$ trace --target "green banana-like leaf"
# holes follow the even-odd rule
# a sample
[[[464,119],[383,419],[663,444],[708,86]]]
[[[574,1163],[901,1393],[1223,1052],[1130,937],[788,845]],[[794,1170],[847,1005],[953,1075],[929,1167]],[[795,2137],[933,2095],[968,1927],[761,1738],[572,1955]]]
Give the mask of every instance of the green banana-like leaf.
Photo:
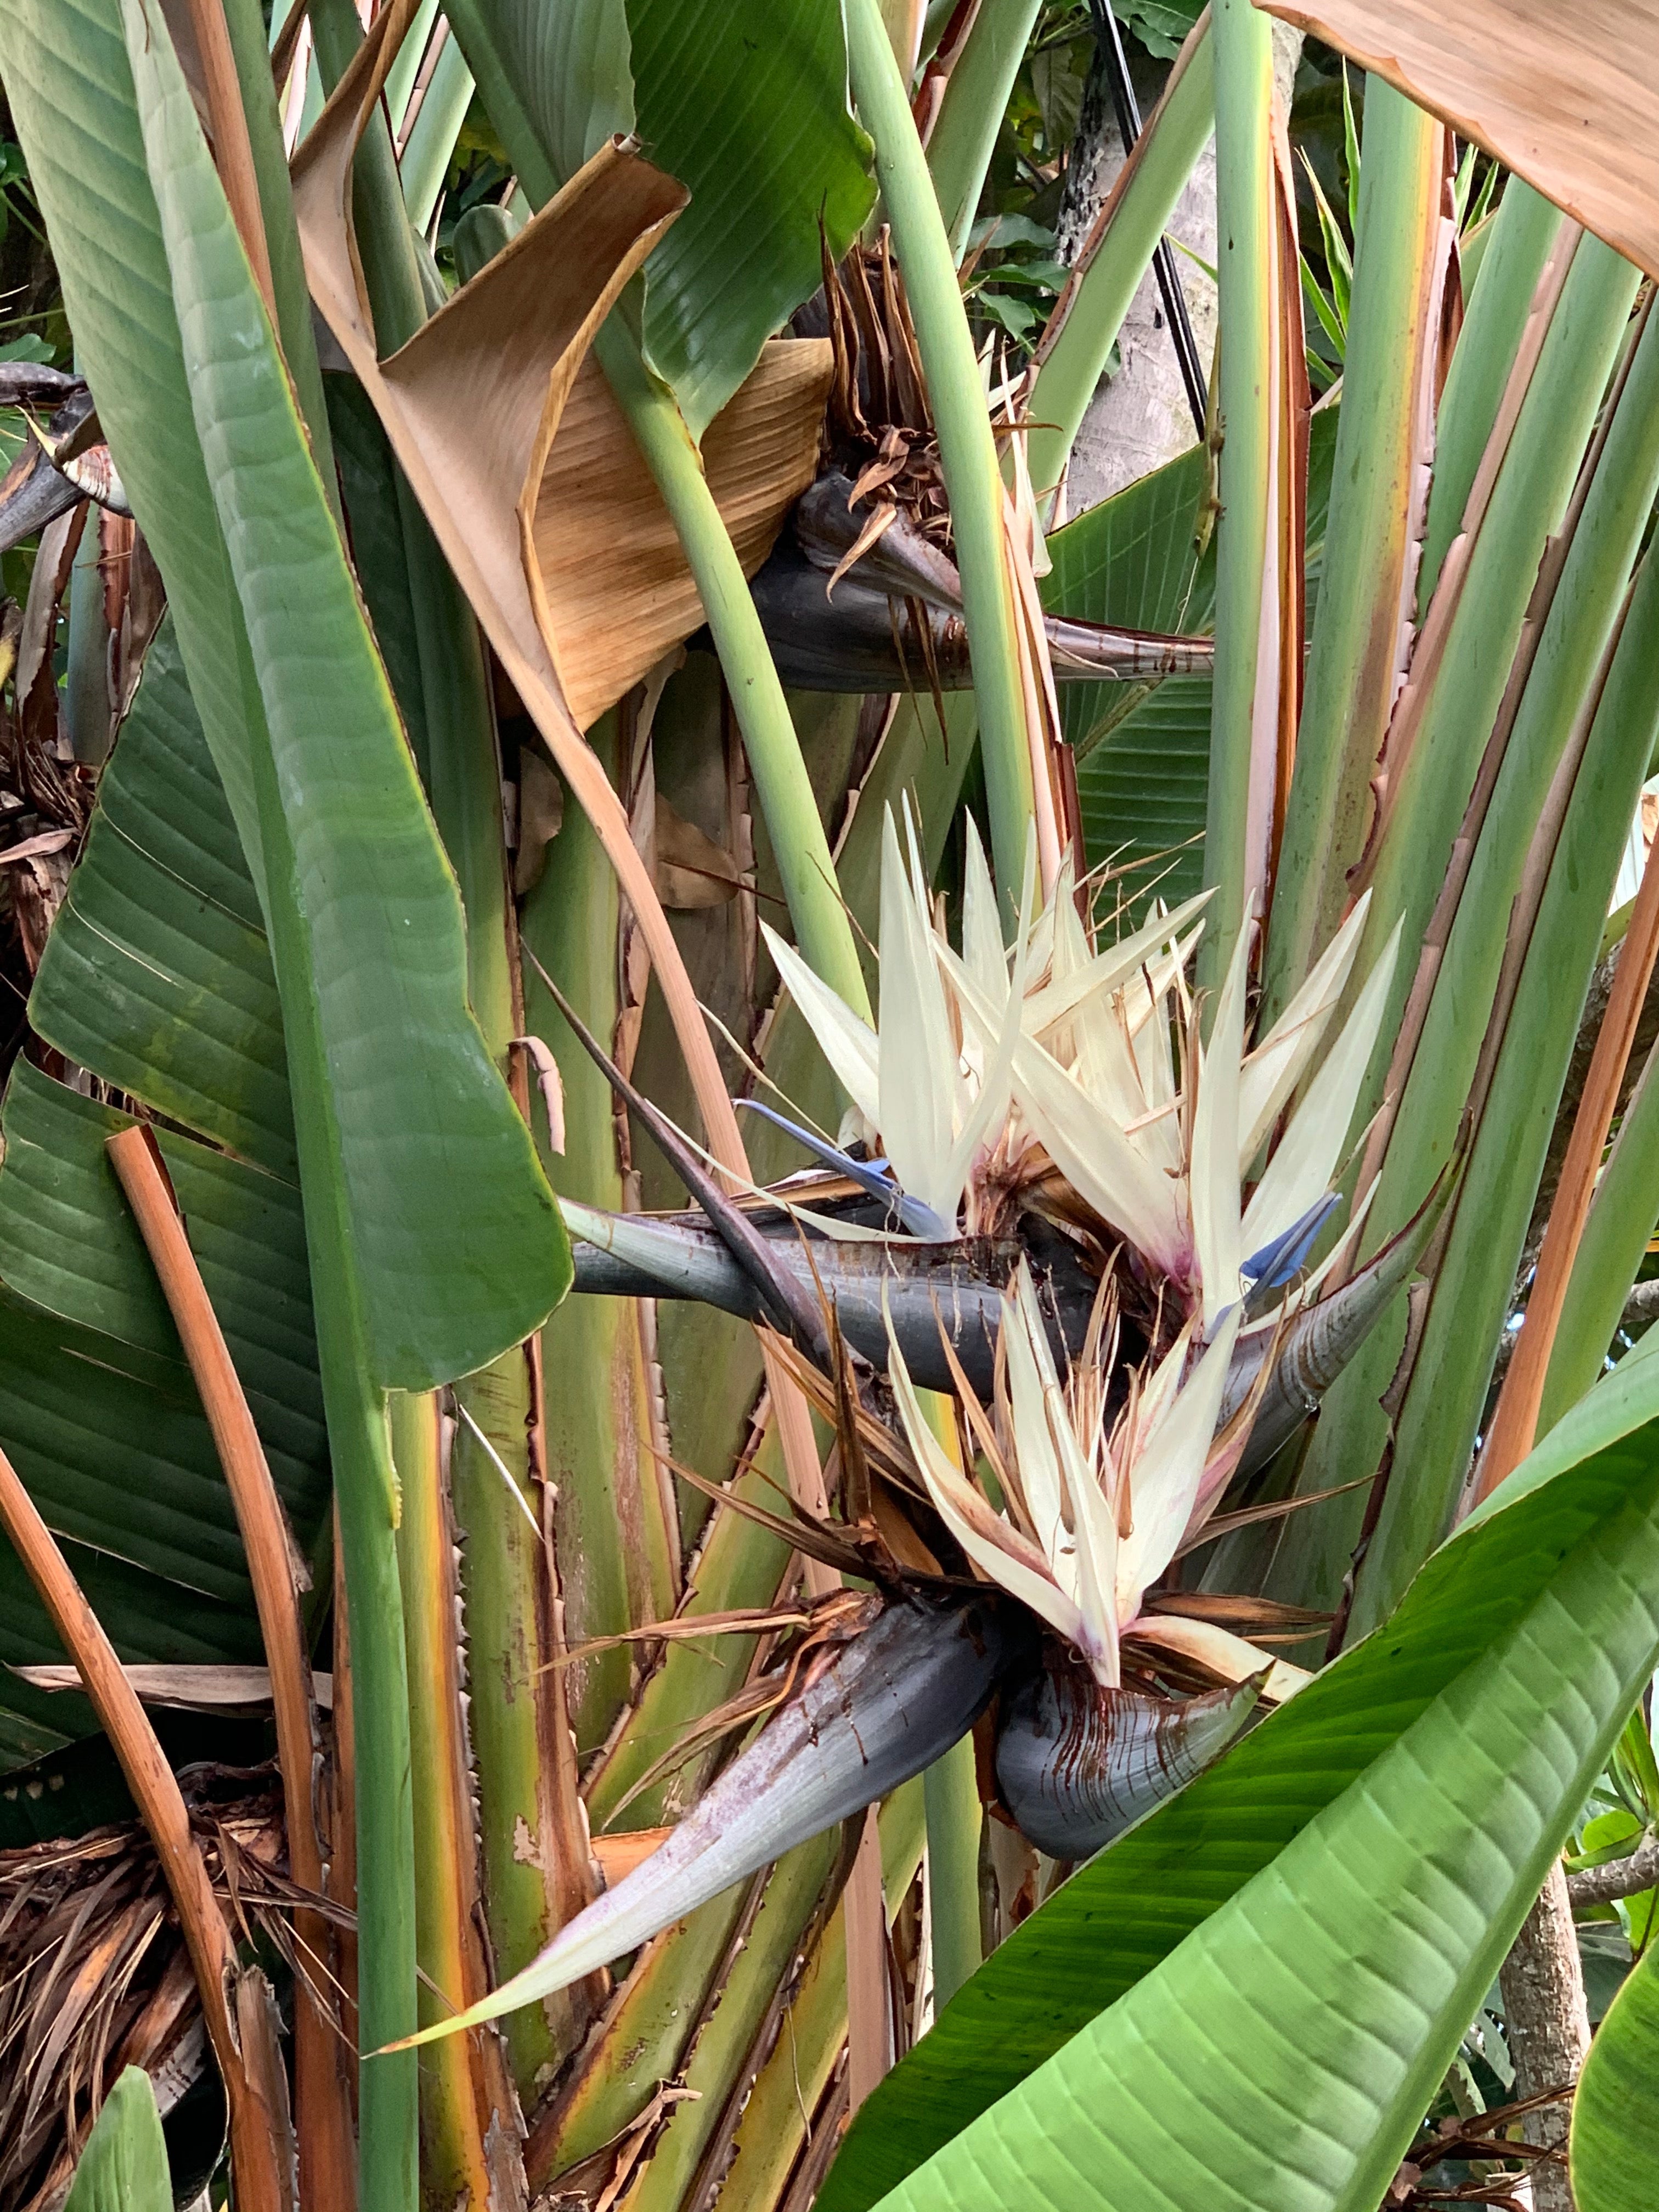
[[[1659,1362],[1637,1354],[1625,1362],[1425,1567],[1395,1614],[1182,1795],[1079,1873],[989,1960],[861,2111],[819,2201],[827,2212],[1034,2202],[1200,2212],[1372,2212],[1659,1648]]]
[[[672,387],[695,441],[753,368],[763,344],[821,283],[821,234],[838,258],[856,234],[873,201],[869,142],[848,112],[846,51],[840,9],[806,0],[591,0],[549,8],[540,0],[463,0],[448,10],[491,112],[510,148],[516,144],[502,103],[517,107],[562,178],[568,179],[611,131],[636,129],[653,161],[690,187],[691,202],[646,263],[642,337],[646,363]]]
[[[30,1000],[35,1029],[71,1059],[167,1117],[154,1127],[198,1258],[301,1549],[316,1553],[330,1504],[329,1462],[276,991],[257,896],[183,676],[170,619],[154,641]],[[257,1662],[262,1655],[234,1515],[175,1328],[103,1149],[105,1136],[130,1120],[18,1060],[0,1111],[0,1440],[70,1555],[81,1584],[125,1658],[187,1663]],[[40,1692],[0,1675],[0,1766],[29,1759],[96,1725],[82,1699]],[[62,1650],[9,1547],[0,1559],[0,1662],[59,1660]]]
[[[105,2101],[77,2163],[64,2212],[171,2212],[173,2195],[169,2166],[153,2086],[148,2074],[136,2066],[126,2067]]]
[[[307,1202],[348,1223],[356,1291],[375,1381],[416,1389],[473,1369],[533,1328],[562,1294],[568,1272],[557,1214],[526,1130],[467,1008],[462,913],[276,346],[160,12],[140,0],[12,0],[0,13],[0,63],[52,238],[79,350],[131,499],[166,579],[191,687],[276,942],[289,1057],[306,1071],[296,1093],[311,1130]]]
[[[1654,2084],[1659,2078],[1659,1953],[1650,1947],[1624,1984],[1597,2031],[1574,2097],[1570,2148],[1571,2181],[1579,2212],[1648,2212],[1659,2200],[1659,2104],[1656,2104]]]

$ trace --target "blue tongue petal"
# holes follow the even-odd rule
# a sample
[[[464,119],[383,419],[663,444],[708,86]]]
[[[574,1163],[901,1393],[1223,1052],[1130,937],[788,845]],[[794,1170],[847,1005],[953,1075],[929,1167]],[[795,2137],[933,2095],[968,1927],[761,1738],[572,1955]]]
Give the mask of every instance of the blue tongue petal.
[[[1339,1202],[1337,1192],[1327,1192],[1291,1226],[1241,1264],[1240,1274],[1257,1293],[1285,1286],[1302,1269],[1326,1220]]]
[[[886,1160],[860,1161],[763,1103],[754,1100],[738,1100],[734,1104],[745,1110],[756,1112],[800,1144],[823,1164],[849,1177],[868,1194],[894,1213],[908,1233],[927,1241],[945,1242],[955,1240],[955,1224],[946,1224],[935,1210],[902,1193],[893,1180]]]

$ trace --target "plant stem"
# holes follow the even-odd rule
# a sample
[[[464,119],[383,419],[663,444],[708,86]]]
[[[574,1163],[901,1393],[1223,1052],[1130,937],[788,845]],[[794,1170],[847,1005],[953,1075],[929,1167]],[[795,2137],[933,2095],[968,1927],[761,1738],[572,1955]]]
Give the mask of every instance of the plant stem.
[[[980,373],[943,219],[877,0],[848,0],[846,16],[849,60],[856,105],[875,143],[877,169],[898,252],[927,384],[950,499],[957,560],[961,573],[1000,903],[1006,929],[1015,923],[1034,789],[1003,525],[1005,492]]]
[[[950,76],[926,155],[953,262],[961,261],[977,210],[987,172],[1015,80],[1040,9],[1040,0],[983,0]]]
[[[1040,345],[1029,412],[1035,425],[1027,445],[1030,476],[1040,498],[1060,483],[1081,422],[1133,300],[1214,125],[1214,37],[1202,27],[1182,48],[1162,96],[1082,248],[1073,275],[1074,289]]]
[[[924,1773],[927,1846],[927,1870],[935,2011],[943,2007],[983,1961],[979,1883],[979,1852],[982,1820],[973,1739],[969,1735]]]
[[[336,1267],[313,1263],[322,1384],[335,1476],[352,1658],[352,1705],[356,1757],[356,1863],[362,1874],[357,1896],[358,2002],[362,2064],[359,2102],[359,2202],[362,2212],[411,2212],[417,2200],[418,2080],[415,2051],[368,2057],[418,2027],[414,1837],[408,1694],[402,1597],[395,1548],[396,1478],[392,1462],[386,1396],[369,1383],[362,1326]]]
[[[1370,784],[1395,695],[1401,611],[1417,495],[1414,480],[1431,422],[1423,381],[1439,351],[1437,270],[1444,136],[1440,124],[1379,79],[1368,88],[1356,253],[1358,270],[1347,341],[1329,527],[1264,973],[1267,1007],[1276,1016],[1296,990],[1340,921],[1372,805]]]
[[[1271,23],[1246,0],[1215,0],[1213,23],[1218,181],[1219,308],[1218,411],[1223,440],[1219,465],[1220,520],[1217,526],[1216,653],[1203,881],[1215,890],[1199,957],[1199,982],[1214,991],[1225,974],[1244,915],[1250,871],[1248,845],[1251,766],[1271,500],[1274,234],[1271,133],[1273,79]]]
[[[477,1881],[470,1877],[474,1849],[459,1732],[461,1708],[456,1625],[453,1540],[444,1504],[437,1401],[434,1394],[397,1394],[390,1404],[392,1449],[400,1483],[402,1515],[398,1537],[400,1578],[406,1601],[406,1654],[410,1674],[418,1957],[424,1988],[420,2008],[422,2025],[466,2006],[483,1992],[483,1977],[471,1972],[467,1949]],[[472,2039],[454,2037],[432,2045],[422,2066],[422,2201],[451,2206],[467,2191],[480,2206],[489,2200],[489,2175],[470,2067]]]
[[[790,713],[742,567],[672,393],[647,370],[632,334],[617,311],[599,332],[594,349],[665,502],[698,586],[777,862],[798,946],[816,970],[854,1010],[868,1016],[868,1002],[853,932],[840,897],[834,863]]]

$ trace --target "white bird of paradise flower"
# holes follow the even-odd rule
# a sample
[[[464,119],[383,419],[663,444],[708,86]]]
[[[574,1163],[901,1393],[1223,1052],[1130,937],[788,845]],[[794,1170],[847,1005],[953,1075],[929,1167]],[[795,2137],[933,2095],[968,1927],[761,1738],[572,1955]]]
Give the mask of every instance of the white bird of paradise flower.
[[[880,1021],[873,1030],[769,928],[765,933],[782,977],[892,1173],[897,1218],[909,1232],[943,1240],[977,1225],[980,1171],[1021,1133],[1036,1139],[1079,1197],[1200,1316],[1206,1340],[1234,1304],[1292,1283],[1336,1202],[1334,1189],[1356,1102],[1377,1042],[1398,952],[1397,925],[1251,1189],[1253,1167],[1322,1044],[1348,983],[1370,905],[1364,894],[1277,1022],[1249,1054],[1243,1044],[1251,929],[1241,930],[1205,1046],[1189,1024],[1184,1080],[1177,1073],[1171,1014],[1191,1012],[1185,969],[1202,930],[1203,894],[1105,948],[1091,948],[1066,872],[1035,924],[1022,917],[1012,952],[1005,950],[988,868],[969,817],[960,954],[936,927],[907,809],[908,869],[890,810],[884,827],[879,949]],[[814,1145],[869,1181],[869,1170]]]

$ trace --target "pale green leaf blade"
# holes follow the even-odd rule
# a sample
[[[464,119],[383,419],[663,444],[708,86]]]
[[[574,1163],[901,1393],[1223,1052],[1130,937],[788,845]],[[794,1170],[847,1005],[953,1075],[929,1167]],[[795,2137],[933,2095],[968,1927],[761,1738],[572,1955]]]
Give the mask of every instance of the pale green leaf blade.
[[[173,2191],[165,2142],[153,2087],[149,2075],[136,2066],[125,2068],[105,2102],[81,2155],[64,2206],[64,2212],[172,2212]]]

